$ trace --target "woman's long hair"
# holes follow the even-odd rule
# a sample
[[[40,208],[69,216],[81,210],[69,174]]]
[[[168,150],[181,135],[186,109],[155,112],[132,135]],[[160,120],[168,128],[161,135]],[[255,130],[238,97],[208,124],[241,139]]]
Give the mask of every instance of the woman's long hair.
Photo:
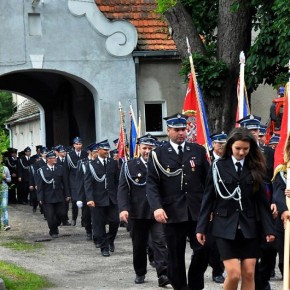
[[[245,162],[248,167],[251,171],[253,177],[254,183],[254,189],[258,189],[264,178],[266,173],[266,160],[257,143],[257,141],[250,131],[246,128],[239,127],[234,129],[230,132],[229,136],[225,145],[224,152],[222,157],[227,158],[232,156],[232,145],[237,141],[241,141],[248,142],[250,145],[249,153],[245,156]]]

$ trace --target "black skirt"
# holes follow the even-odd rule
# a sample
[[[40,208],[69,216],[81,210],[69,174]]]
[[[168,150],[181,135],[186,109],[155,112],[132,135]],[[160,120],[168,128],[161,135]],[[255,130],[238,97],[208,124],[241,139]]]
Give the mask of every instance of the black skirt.
[[[217,245],[220,255],[222,261],[230,259],[239,259],[241,260],[251,258],[258,258],[260,255],[260,246],[258,237],[256,238],[251,239],[247,239],[243,236],[242,231],[238,228],[236,235],[235,240],[232,240],[220,238],[216,237],[216,241]]]

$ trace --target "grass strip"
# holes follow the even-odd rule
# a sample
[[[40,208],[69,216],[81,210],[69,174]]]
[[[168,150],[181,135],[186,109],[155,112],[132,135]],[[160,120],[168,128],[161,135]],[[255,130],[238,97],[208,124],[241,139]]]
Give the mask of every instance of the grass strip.
[[[45,278],[41,276],[34,273],[30,272],[23,268],[10,263],[5,262],[0,260],[0,276],[4,281],[6,289],[29,290],[38,290],[55,286]]]
[[[31,251],[45,247],[43,245],[43,244],[36,243],[32,243],[25,241],[21,238],[17,237],[14,237],[9,241],[1,243],[1,246],[15,250],[20,251]]]

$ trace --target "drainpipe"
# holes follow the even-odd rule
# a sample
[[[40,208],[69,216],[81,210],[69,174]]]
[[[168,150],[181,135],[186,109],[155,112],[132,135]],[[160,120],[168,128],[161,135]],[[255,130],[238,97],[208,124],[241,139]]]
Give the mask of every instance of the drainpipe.
[[[44,144],[42,145],[46,146],[46,135],[45,118],[45,114],[44,109],[40,106],[39,105],[40,117],[40,144]]]

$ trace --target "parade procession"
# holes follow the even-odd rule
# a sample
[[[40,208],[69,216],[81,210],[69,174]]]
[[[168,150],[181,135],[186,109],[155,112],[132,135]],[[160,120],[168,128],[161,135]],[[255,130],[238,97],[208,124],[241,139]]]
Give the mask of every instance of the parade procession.
[[[0,4],[1,27],[0,68],[0,217],[0,289],[98,289],[251,290],[290,290],[290,115],[289,108],[290,86],[290,5],[287,1],[205,0],[176,1],[144,0],[2,0]],[[32,284],[38,279],[42,279],[37,286]]]

